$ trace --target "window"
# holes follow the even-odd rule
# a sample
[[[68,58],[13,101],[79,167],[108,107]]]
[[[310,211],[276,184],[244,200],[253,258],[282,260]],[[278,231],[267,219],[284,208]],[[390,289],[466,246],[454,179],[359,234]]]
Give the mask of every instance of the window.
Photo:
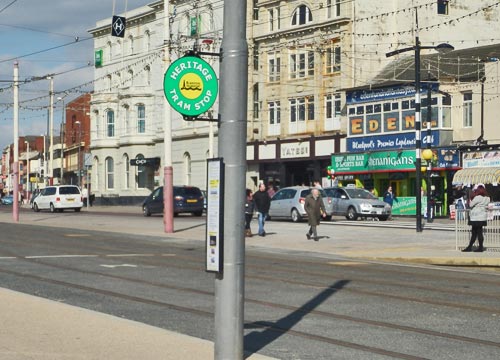
[[[273,53],[269,54],[269,62],[268,60],[269,66],[268,72],[269,74],[269,81],[280,81],[280,71],[281,65],[279,53]]]
[[[137,106],[137,133],[141,133],[139,134],[145,133],[145,123],[146,119],[145,112],[145,106],[142,104],[141,104]]]
[[[106,189],[114,189],[114,163],[113,158],[109,157],[105,159],[105,163],[106,183]]]
[[[259,91],[258,84],[254,84],[253,89],[253,117],[254,119],[258,119],[259,117]]]
[[[341,0],[327,0],[327,18],[338,17],[340,16],[340,6]]]
[[[107,126],[107,137],[114,137],[115,135],[115,127],[114,116],[114,112],[113,110],[109,110],[106,112]]]
[[[129,70],[128,73],[129,82],[129,86],[133,86],[134,84],[134,75],[133,70]]]
[[[259,8],[257,6],[258,0],[253,0],[253,19],[254,21],[258,21],[259,19]]]
[[[273,8],[269,9],[269,31],[273,31],[280,30],[281,27],[280,22],[280,7],[275,7],[277,8]]]
[[[268,102],[269,120],[269,124],[271,125],[280,124],[280,102],[278,101]]]
[[[302,122],[306,120],[314,120],[314,97],[305,97],[294,99],[289,99],[290,115],[290,123]]]
[[[123,114],[124,121],[124,125],[123,134],[126,135],[128,134],[130,128],[129,123],[129,113],[130,113],[128,104],[123,104],[123,108],[124,116]]]
[[[151,73],[150,66],[148,65],[143,69],[145,70],[145,74],[146,84],[148,87],[151,83]]]
[[[325,57],[326,55],[325,64],[325,73],[329,73],[340,72],[341,70],[341,48],[338,42],[335,42],[332,46],[326,49],[326,52]]]
[[[137,188],[146,188],[148,183],[147,184],[148,176],[147,167],[143,165],[138,165],[137,167],[136,165],[137,177]],[[139,153],[136,157],[136,159],[144,159],[144,155]]]
[[[145,43],[144,45],[146,52],[149,52],[151,47],[151,37],[150,32],[149,30],[145,32]]]
[[[472,92],[468,92],[463,94],[463,126],[466,127],[472,127]]]
[[[124,187],[122,188],[127,189],[128,189],[130,185],[129,181],[130,171],[130,163],[129,158],[127,154],[126,153],[123,157],[124,169],[124,181],[123,183]]]
[[[330,119],[334,117],[339,117],[341,114],[341,95],[339,94],[330,94],[325,96],[325,102],[326,110],[325,108],[326,118]]]
[[[253,66],[254,70],[259,70],[259,55],[258,48],[256,47],[254,47],[253,52]]]
[[[312,22],[312,14],[310,10],[307,6],[303,5],[300,5],[294,12],[292,16],[291,26],[303,25],[307,23]]]
[[[190,154],[186,152],[185,154],[184,152],[184,167],[185,179],[185,183],[186,185],[190,185],[191,183],[191,158]]]
[[[448,6],[449,0],[438,0],[437,3],[437,11],[439,15],[448,15]]]
[[[314,76],[314,51],[310,50],[308,51],[301,51],[294,53],[290,55],[290,78],[292,79],[299,78],[303,78],[307,76]]]

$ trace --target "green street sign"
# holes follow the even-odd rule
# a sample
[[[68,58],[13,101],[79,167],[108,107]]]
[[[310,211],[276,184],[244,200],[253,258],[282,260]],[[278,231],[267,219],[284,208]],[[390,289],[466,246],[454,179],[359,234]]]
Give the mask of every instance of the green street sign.
[[[167,100],[174,110],[185,116],[191,117],[195,117],[209,110],[216,100],[218,92],[218,80],[214,71],[208,63],[199,57],[193,56],[185,56],[174,61],[167,70],[164,77],[164,93]]]

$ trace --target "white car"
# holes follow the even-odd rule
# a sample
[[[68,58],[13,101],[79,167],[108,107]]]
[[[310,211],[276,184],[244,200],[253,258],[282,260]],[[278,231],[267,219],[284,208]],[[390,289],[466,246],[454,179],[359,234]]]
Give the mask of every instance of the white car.
[[[61,212],[67,209],[72,209],[76,212],[79,212],[83,206],[83,201],[81,192],[78,186],[70,185],[60,185],[58,186],[49,186],[43,189],[38,196],[34,199],[33,206],[33,210],[37,212],[41,210],[49,209],[52,212]]]

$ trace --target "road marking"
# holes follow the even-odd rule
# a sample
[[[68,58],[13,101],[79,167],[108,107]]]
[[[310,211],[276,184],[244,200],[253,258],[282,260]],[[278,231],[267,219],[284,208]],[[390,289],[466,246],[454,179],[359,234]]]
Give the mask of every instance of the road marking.
[[[108,257],[148,257],[157,256],[154,254],[111,254],[107,255],[104,256]]]
[[[65,234],[62,236],[71,237],[88,237],[91,235],[89,234]]]
[[[47,258],[78,258],[95,257],[99,257],[99,255],[47,255],[43,256],[26,256],[22,258],[28,259]]]
[[[17,259],[17,257],[0,257],[0,260],[9,259]]]
[[[130,267],[137,268],[137,265],[127,264],[110,265],[104,264],[99,265],[102,267],[110,268],[123,267]]]

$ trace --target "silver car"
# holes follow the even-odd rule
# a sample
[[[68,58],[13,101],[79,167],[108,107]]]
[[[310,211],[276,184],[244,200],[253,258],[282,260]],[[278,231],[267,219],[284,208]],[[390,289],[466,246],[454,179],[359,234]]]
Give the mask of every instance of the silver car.
[[[324,189],[328,195],[332,200],[333,210],[333,214],[344,216],[349,220],[355,220],[359,217],[370,217],[377,218],[382,221],[386,220],[390,217],[392,209],[390,205],[380,200],[371,193],[365,189],[350,187],[333,187]]]
[[[283,188],[276,192],[272,198],[269,213],[270,219],[279,218],[290,219],[294,222],[297,222],[304,218],[308,218],[304,209],[305,197],[311,193],[311,187],[295,186],[293,187],[289,187]],[[331,200],[323,189],[320,189],[321,196],[326,210],[326,216],[325,220],[331,220],[332,212],[332,205]]]

